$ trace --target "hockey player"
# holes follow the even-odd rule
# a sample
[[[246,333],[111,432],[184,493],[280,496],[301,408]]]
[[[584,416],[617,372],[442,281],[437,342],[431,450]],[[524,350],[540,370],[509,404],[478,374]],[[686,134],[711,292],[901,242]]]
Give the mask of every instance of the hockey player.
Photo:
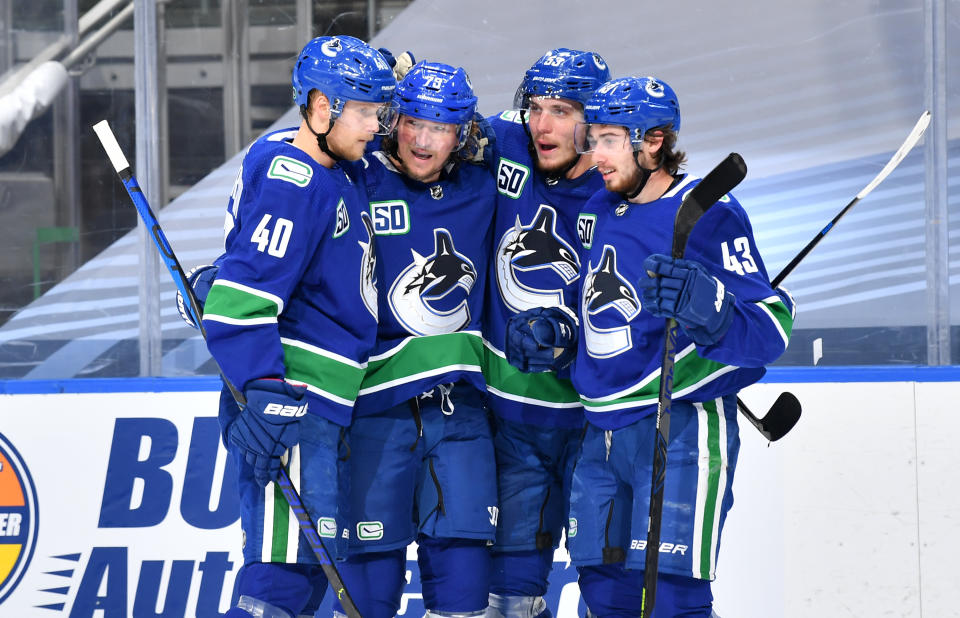
[[[374,134],[389,131],[395,111],[389,102],[397,84],[392,71],[380,53],[353,37],[316,37],[302,49],[292,73],[294,100],[303,115],[299,128],[269,133],[250,146],[228,204],[225,251],[206,300],[203,320],[208,336],[208,347],[227,378],[245,394],[246,405],[241,411],[227,394],[221,398],[220,420],[223,438],[237,467],[244,545],[244,564],[237,576],[238,605],[227,612],[227,618],[257,617],[286,618],[315,612],[328,583],[279,488],[273,482],[285,464],[311,517],[332,552],[344,522],[338,451],[373,345],[377,319],[373,238],[363,190],[347,174],[341,161],[359,159]],[[209,285],[213,267],[192,276],[196,290]]]
[[[589,422],[573,476],[569,544],[572,558],[580,573],[580,590],[593,616],[637,616],[641,609],[657,401],[665,333],[664,318],[673,317],[680,325],[672,387],[673,399],[666,472],[655,616],[712,616],[710,580],[714,578],[721,530],[732,501],[731,489],[739,446],[736,404],[736,391],[758,380],[787,345],[793,322],[793,302],[772,289],[746,213],[730,194],[709,209],[694,227],[683,259],[669,258],[675,213],[684,195],[697,185],[698,179],[678,171],[686,156],[674,148],[681,121],[677,96],[667,84],[653,77],[616,79],[602,86],[586,105],[585,124],[578,126],[577,141],[593,158],[607,188],[588,201],[580,218],[591,218],[593,234],[584,235],[583,272],[579,304],[579,339],[572,374]],[[527,343],[538,336],[534,333],[577,326],[564,313],[553,311],[546,315],[519,316],[510,326]],[[553,359],[556,350],[542,348],[533,354]],[[530,353],[534,346],[510,350]]]
[[[583,118],[583,105],[600,85],[611,77],[605,61],[596,53],[560,48],[548,51],[525,74],[515,98],[515,108],[489,120],[497,138],[494,164],[498,191],[493,260],[490,266],[491,283],[485,308],[486,368],[490,405],[495,415],[495,439],[500,507],[488,617],[524,618],[550,616],[544,598],[555,551],[566,523],[570,471],[584,423],[581,403],[567,376],[551,371],[561,363],[552,359],[535,368],[543,373],[523,374],[508,364],[504,355],[505,325],[512,315],[538,306],[574,307],[581,264],[578,255],[577,216],[584,202],[604,185],[589,155],[579,155],[574,147],[574,128]]]
[[[382,150],[367,155],[362,163],[373,233],[377,236],[377,279],[380,289],[376,349],[369,362],[348,437],[351,498],[350,558],[339,569],[364,618],[388,618],[399,612],[405,580],[407,546],[416,539],[423,597],[428,616],[481,616],[486,608],[490,566],[487,545],[493,541],[497,517],[495,466],[488,416],[484,405],[480,319],[490,248],[495,189],[487,169],[458,162],[458,156],[470,134],[477,101],[465,70],[445,64],[421,61],[402,79],[393,98],[401,115],[394,134],[383,139]]]

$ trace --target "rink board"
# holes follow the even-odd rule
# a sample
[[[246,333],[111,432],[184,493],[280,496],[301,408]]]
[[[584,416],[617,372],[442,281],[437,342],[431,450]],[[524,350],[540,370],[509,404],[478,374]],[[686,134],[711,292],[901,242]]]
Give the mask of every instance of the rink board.
[[[0,616],[216,616],[228,608],[234,577],[241,563],[239,513],[214,414],[218,393],[208,390],[192,391],[188,380],[184,392],[101,392],[0,395]],[[960,435],[960,421],[953,410],[960,395],[960,383],[948,381],[863,382],[759,383],[741,394],[755,412],[763,412],[783,389],[796,393],[805,407],[800,425],[782,441],[769,446],[749,425],[741,424],[743,446],[734,487],[736,503],[727,522],[715,586],[716,608],[721,617],[877,616],[891,610],[900,616],[949,615],[954,609],[950,565],[954,547],[960,546],[960,495],[952,462]],[[575,571],[558,551],[548,601],[556,617],[577,616],[579,600]],[[411,562],[402,615],[421,616],[423,610],[415,561]],[[1,391],[29,390],[27,382],[7,383]],[[924,380],[922,372],[907,373],[910,379]]]

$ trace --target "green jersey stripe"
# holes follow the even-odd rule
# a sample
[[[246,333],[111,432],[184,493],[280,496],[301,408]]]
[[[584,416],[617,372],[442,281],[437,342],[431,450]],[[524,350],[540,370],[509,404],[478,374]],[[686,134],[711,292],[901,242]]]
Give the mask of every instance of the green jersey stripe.
[[[534,373],[524,373],[509,364],[503,354],[485,342],[484,367],[484,374],[490,392],[507,399],[549,407],[560,408],[581,407],[580,398],[570,381],[558,378],[554,372]]]
[[[282,339],[287,380],[305,383],[310,391],[344,405],[352,406],[364,376],[364,370],[355,363],[351,364],[345,363],[302,346],[293,345]]]
[[[366,363],[361,363],[336,353],[305,342],[289,338],[281,337],[281,343],[286,346],[300,348],[313,354],[359,369],[366,369]]]
[[[705,491],[704,501],[703,522],[701,533],[700,571],[698,575],[700,579],[712,579],[716,539],[715,535],[719,517],[720,506],[718,498],[722,490],[719,486],[721,471],[725,465],[722,448],[719,439],[721,423],[725,422],[717,412],[717,401],[708,401],[701,406],[705,413],[707,458],[700,458],[701,469],[705,468],[705,486],[697,489]]]
[[[779,297],[775,297],[774,302],[768,302],[769,299],[756,303],[768,316],[774,324],[784,343],[784,348],[788,345],[790,336],[792,332],[793,318],[785,305],[779,299]]]
[[[277,317],[282,311],[283,301],[272,294],[261,292],[250,287],[230,282],[217,280],[212,287],[205,304],[204,311],[204,319],[209,319],[213,316],[229,319],[238,320],[264,319],[271,318],[275,321]]]
[[[265,491],[273,493],[272,526],[269,530],[270,562],[287,562],[287,554],[289,519],[290,508],[278,483],[271,483]],[[265,537],[269,534],[265,529]]]
[[[481,371],[483,359],[483,345],[479,333],[474,331],[462,331],[453,333],[408,338],[387,352],[373,357],[369,361],[360,394],[373,393],[393,386],[450,370]]]
[[[674,371],[674,398],[680,398],[702,387],[712,381],[731,371],[738,369],[738,367],[704,359],[694,353],[676,361]],[[636,389],[608,404],[610,396],[594,399],[580,397],[585,409],[592,412],[607,412],[657,403],[659,394],[660,368],[642,380]],[[682,380],[676,381],[677,376],[681,376]]]

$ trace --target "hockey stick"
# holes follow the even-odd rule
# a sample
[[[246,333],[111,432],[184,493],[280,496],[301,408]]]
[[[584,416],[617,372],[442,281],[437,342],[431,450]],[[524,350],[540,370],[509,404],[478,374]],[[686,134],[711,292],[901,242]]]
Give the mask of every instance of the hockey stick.
[[[188,309],[204,340],[208,338],[203,323],[199,303],[171,246],[137,182],[132,169],[124,155],[107,121],[103,120],[96,124],[93,128],[127,191],[138,213],[152,235],[154,242]],[[277,483],[298,521],[301,532],[308,543],[349,618],[361,618],[359,611],[348,592],[322,540],[285,468],[281,467]],[[226,377],[220,369],[221,377],[239,406],[245,405],[245,397]]]
[[[924,111],[905,140],[880,172],[796,255],[771,283],[773,287],[777,287],[796,267],[854,205],[864,198],[878,186],[899,164],[919,141],[923,135],[931,120],[931,115],[930,111]]]
[[[853,206],[864,198],[892,173],[923,136],[931,120],[931,112],[924,111],[902,144],[883,168],[789,263],[770,283],[775,289],[799,264]],[[775,441],[781,438],[792,429],[800,417],[801,409],[800,403],[792,393],[784,392],[777,399],[764,418],[757,418],[738,397],[738,405],[745,416],[768,440]]]
[[[656,429],[645,562],[644,587],[642,595],[641,618],[651,618],[655,602],[663,506],[667,448],[669,436],[673,381],[678,325],[674,318],[667,318],[665,328],[665,337],[656,420]],[[746,174],[746,165],[739,153],[731,153],[698,183],[686,196],[677,210],[673,232],[671,256],[676,259],[683,258],[687,242],[695,224],[708,209],[743,180]]]

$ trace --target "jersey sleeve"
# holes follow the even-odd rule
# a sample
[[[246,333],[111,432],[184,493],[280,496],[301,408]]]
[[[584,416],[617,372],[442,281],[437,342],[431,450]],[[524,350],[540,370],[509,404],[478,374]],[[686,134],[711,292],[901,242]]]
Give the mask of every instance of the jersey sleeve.
[[[217,279],[212,287],[205,306],[203,321],[208,335],[207,346],[228,379],[242,390],[249,380],[270,376],[285,377],[284,356],[278,328],[278,319],[291,297],[318,244],[318,238],[330,224],[332,214],[319,207],[320,197],[315,197],[316,187],[300,186],[290,180],[267,177],[260,168],[261,178],[244,178],[245,192],[234,212],[234,226],[228,236],[228,242]],[[313,178],[312,183],[319,183],[320,178]]]
[[[785,350],[789,342],[795,313],[792,301],[772,289],[766,269],[755,243],[751,224],[745,212],[732,196],[726,196],[722,201],[710,209],[695,227],[690,239],[685,257],[699,262],[734,295],[733,318],[730,328],[718,342],[709,346],[698,346],[698,354],[703,358],[741,367],[761,367],[775,361]]]

